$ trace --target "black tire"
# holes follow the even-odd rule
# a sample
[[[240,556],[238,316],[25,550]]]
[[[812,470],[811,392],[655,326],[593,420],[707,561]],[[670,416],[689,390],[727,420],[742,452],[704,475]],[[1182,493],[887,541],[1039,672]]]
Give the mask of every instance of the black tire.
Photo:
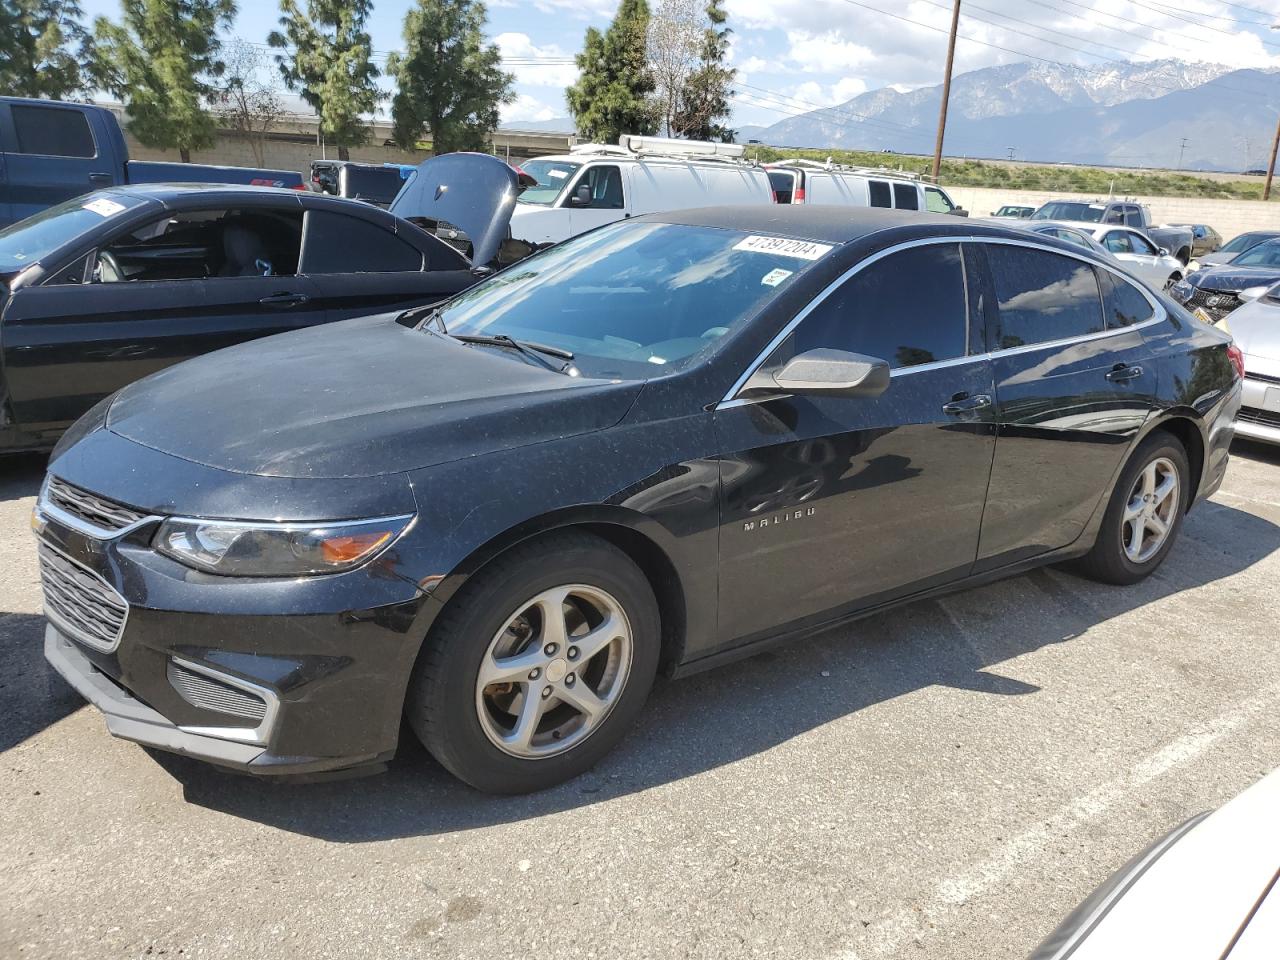
[[[1119,585],[1134,584],[1146,578],[1159,567],[1176,541],[1186,512],[1187,499],[1192,489],[1188,457],[1182,443],[1170,433],[1158,430],[1142,441],[1129,459],[1114,489],[1094,545],[1090,552],[1075,564],[1076,569],[1085,576],[1102,582]],[[1171,527],[1162,545],[1153,555],[1140,564],[1129,557],[1124,548],[1125,525],[1123,514],[1140,475],[1151,463],[1164,458],[1173,464],[1178,476],[1178,501],[1174,509]]]
[[[1177,273],[1173,273],[1169,277],[1162,288],[1166,291],[1170,290],[1170,288],[1183,279],[1181,274]]]
[[[536,791],[564,782],[589,770],[623,738],[640,713],[652,686],[659,661],[661,632],[658,605],[646,577],[627,555],[604,540],[586,532],[565,531],[520,544],[481,569],[448,604],[434,624],[416,664],[405,705],[409,723],[428,751],[451,773],[477,789],[491,793],[514,794]],[[585,739],[565,752],[533,760],[514,756],[493,744],[482,726],[475,701],[478,672],[492,640],[520,608],[539,593],[564,584],[582,584],[606,591],[620,604],[633,633],[630,672],[611,709]]]

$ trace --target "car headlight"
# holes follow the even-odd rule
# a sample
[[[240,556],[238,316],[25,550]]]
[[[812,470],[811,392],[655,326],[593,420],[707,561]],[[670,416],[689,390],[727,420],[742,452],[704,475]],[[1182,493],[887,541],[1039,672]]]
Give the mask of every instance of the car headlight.
[[[1201,265],[1198,260],[1193,259],[1188,263],[1186,268],[1187,272],[1194,272],[1200,269]]]
[[[282,523],[170,518],[161,525],[153,543],[158,552],[185,565],[211,573],[230,576],[261,577],[290,577],[341,572],[369,561],[398,538],[412,523],[412,515],[368,520],[319,523]]]
[[[1170,287],[1170,293],[1181,300],[1188,298],[1194,291],[1193,285],[1184,280],[1180,280]]]

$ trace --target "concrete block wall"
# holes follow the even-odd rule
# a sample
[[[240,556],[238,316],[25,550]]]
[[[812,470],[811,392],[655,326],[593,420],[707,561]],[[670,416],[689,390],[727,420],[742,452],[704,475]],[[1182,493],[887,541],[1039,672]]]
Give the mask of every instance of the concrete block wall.
[[[1280,229],[1280,202],[1269,202],[1204,198],[1139,197],[1137,201],[1148,205],[1157,223],[1202,223],[1213,227],[1226,239],[1252,229]],[[947,193],[958,203],[970,211],[971,216],[986,216],[1006,204],[1023,204],[1037,207],[1051,199],[1077,199],[1090,200],[1103,199],[1097,195],[947,186]],[[1276,192],[1280,195],[1280,183]]]
[[[270,169],[296,171],[309,179],[311,162],[321,157],[320,148],[313,143],[269,139],[265,144],[263,167]],[[224,134],[219,136],[213,147],[207,150],[192,152],[192,163],[225,166],[258,166],[248,140]],[[417,164],[426,158],[426,152],[402,150],[394,147],[371,144],[350,149],[350,158],[355,161],[378,163],[394,163]],[[131,136],[127,136],[131,159],[153,161],[180,162],[177,150],[167,151],[144,147]],[[337,159],[337,149],[329,148],[325,154],[331,159]]]

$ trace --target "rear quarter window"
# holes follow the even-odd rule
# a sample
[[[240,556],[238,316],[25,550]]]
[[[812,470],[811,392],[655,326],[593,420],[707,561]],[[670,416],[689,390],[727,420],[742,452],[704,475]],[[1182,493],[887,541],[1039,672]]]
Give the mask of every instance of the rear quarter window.
[[[423,254],[389,229],[367,220],[322,210],[309,210],[306,215],[300,272],[306,274],[414,272],[423,269]]]
[[[1108,329],[1130,326],[1150,320],[1154,315],[1154,308],[1144,294],[1131,283],[1105,270],[1099,270],[1099,274],[1106,308],[1106,322]]]

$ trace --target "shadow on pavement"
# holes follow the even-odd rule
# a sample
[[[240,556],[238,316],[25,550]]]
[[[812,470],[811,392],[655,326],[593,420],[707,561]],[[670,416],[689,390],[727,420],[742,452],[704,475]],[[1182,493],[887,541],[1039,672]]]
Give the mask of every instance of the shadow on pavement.
[[[44,616],[31,614],[0,613],[0,752],[7,750],[84,706],[85,702],[45,661],[43,656]]]
[[[182,784],[188,801],[277,828],[338,842],[363,842],[439,833],[537,817],[652,788],[752,756],[835,719],[934,684],[997,696],[1034,695],[1040,688],[1000,675],[994,665],[1045,646],[1069,641],[1095,625],[1186,590],[1236,574],[1280,548],[1280,527],[1246,512],[1213,502],[1200,504],[1188,519],[1182,539],[1158,574],[1133,588],[1108,587],[1047,569],[958,595],[946,604],[963,604],[968,635],[940,601],[923,601],[681,681],[660,681],[633,734],[591,773],[555,789],[524,797],[487,797],[460,784],[433,762],[405,729],[399,755],[385,775],[362,780],[309,784],[270,783],[229,775],[184,758],[165,756],[159,761]]]
[[[37,496],[43,480],[48,461],[48,454],[22,454],[0,455],[0,501],[8,501]]]

